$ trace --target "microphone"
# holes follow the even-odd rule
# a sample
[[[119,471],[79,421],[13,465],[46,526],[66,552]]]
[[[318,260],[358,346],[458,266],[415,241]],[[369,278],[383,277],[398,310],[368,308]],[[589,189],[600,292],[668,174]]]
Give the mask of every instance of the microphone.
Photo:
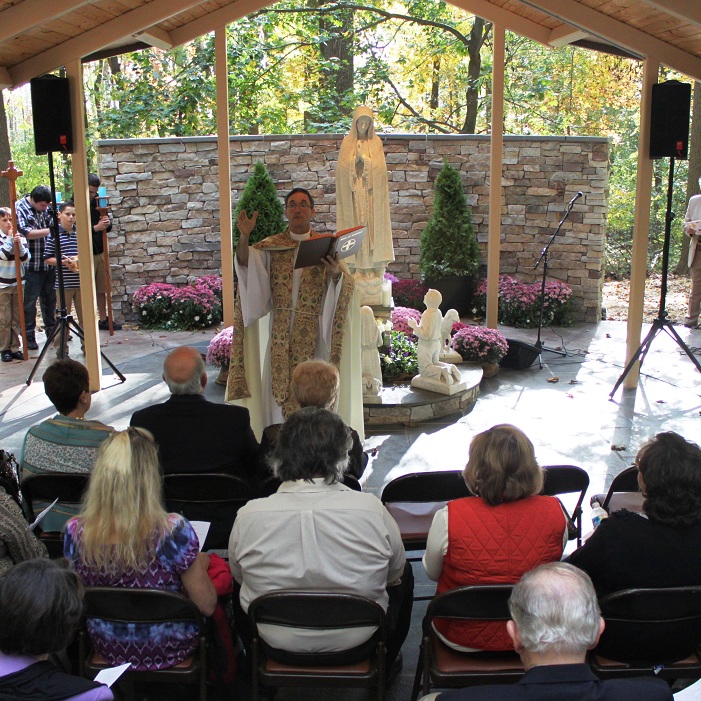
[[[577,199],[583,197],[583,192],[580,191],[576,193],[576,194],[570,201],[568,206],[573,206]]]

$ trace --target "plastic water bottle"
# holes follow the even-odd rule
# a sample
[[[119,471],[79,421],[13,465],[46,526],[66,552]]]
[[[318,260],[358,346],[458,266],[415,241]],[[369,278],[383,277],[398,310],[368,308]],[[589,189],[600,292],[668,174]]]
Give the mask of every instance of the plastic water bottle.
[[[608,517],[608,513],[604,510],[598,502],[594,502],[592,510],[592,520],[593,528],[596,529],[600,524],[602,520]]]

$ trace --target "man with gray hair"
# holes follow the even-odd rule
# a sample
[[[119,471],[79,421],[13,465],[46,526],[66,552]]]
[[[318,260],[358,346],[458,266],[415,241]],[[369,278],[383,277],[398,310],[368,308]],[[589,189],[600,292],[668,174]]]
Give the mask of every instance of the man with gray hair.
[[[150,430],[158,444],[161,467],[164,474],[204,472],[221,472],[239,476],[251,483],[255,482],[259,471],[259,445],[251,429],[249,413],[245,408],[208,401],[204,395],[207,379],[204,361],[199,351],[193,347],[181,346],[170,352],[163,363],[163,378],[172,394],[167,401],[138,410],[131,416],[130,425]]]
[[[596,646],[605,626],[599,610],[596,594],[590,579],[586,573],[566,563],[557,562],[542,565],[526,573],[514,588],[509,601],[509,608],[512,618],[507,624],[507,630],[526,670],[524,675],[516,684],[473,687],[425,697],[425,701],[437,698],[442,701],[496,701],[501,699],[533,701],[671,701],[673,697],[669,686],[663,681],[653,677],[603,680],[596,677],[585,662],[586,652]]]

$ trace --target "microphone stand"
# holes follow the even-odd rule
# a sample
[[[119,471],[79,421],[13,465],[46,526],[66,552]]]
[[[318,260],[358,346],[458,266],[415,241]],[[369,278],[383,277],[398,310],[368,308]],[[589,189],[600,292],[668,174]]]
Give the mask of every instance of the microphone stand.
[[[67,313],[63,272],[63,257],[59,233],[59,227],[56,202],[56,192],[52,151],[47,151],[48,158],[50,185],[53,207],[51,208],[52,222],[50,227],[55,243],[57,265],[56,266],[58,285],[58,305],[56,322],[51,333],[49,334],[36,362],[27,379],[25,384],[30,385],[43,359],[56,337],[59,336],[59,348],[57,352],[57,357],[62,360],[65,356],[65,350],[70,332],[75,333],[84,343],[84,333],[82,328],[77,324],[72,315]],[[125,382],[126,378],[104,353],[100,351],[101,356],[121,381]]]
[[[611,399],[638,359],[640,368],[653,341],[660,331],[664,330],[688,356],[697,369],[701,372],[701,363],[684,342],[668,318],[668,313],[666,309],[666,301],[670,243],[671,235],[671,224],[675,215],[672,209],[675,156],[671,156],[669,170],[663,251],[661,287],[658,316],[654,320],[647,336],[633,355],[615,384],[609,395]]]
[[[543,260],[543,268],[538,328],[537,339],[535,346],[539,352],[538,358],[540,370],[543,368],[542,356],[542,352],[545,351],[562,356],[567,356],[566,352],[551,348],[546,347],[541,340],[541,333],[543,324],[545,297],[545,292],[548,264],[549,249],[560,231],[563,224],[568,217],[572,210],[576,201],[584,194],[580,191],[571,199],[566,208],[564,215],[560,221],[555,231],[542,251],[540,257],[533,267],[534,271]]]

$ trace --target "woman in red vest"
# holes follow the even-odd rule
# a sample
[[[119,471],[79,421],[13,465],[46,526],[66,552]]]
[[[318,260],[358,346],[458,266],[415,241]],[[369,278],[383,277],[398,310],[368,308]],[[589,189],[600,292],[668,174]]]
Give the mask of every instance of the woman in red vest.
[[[469,459],[463,474],[467,485],[476,496],[453,500],[435,515],[428,537],[423,563],[429,577],[438,582],[437,593],[468,585],[517,583],[524,573],[538,565],[560,559],[567,540],[566,518],[556,497],[539,496],[543,485],[543,473],[536,461],[533,444],[523,432],[512,425],[502,424],[476,435],[470,444]],[[435,627],[439,637],[448,645],[459,650],[509,650],[513,647],[504,621],[479,623],[444,620],[436,620]]]

